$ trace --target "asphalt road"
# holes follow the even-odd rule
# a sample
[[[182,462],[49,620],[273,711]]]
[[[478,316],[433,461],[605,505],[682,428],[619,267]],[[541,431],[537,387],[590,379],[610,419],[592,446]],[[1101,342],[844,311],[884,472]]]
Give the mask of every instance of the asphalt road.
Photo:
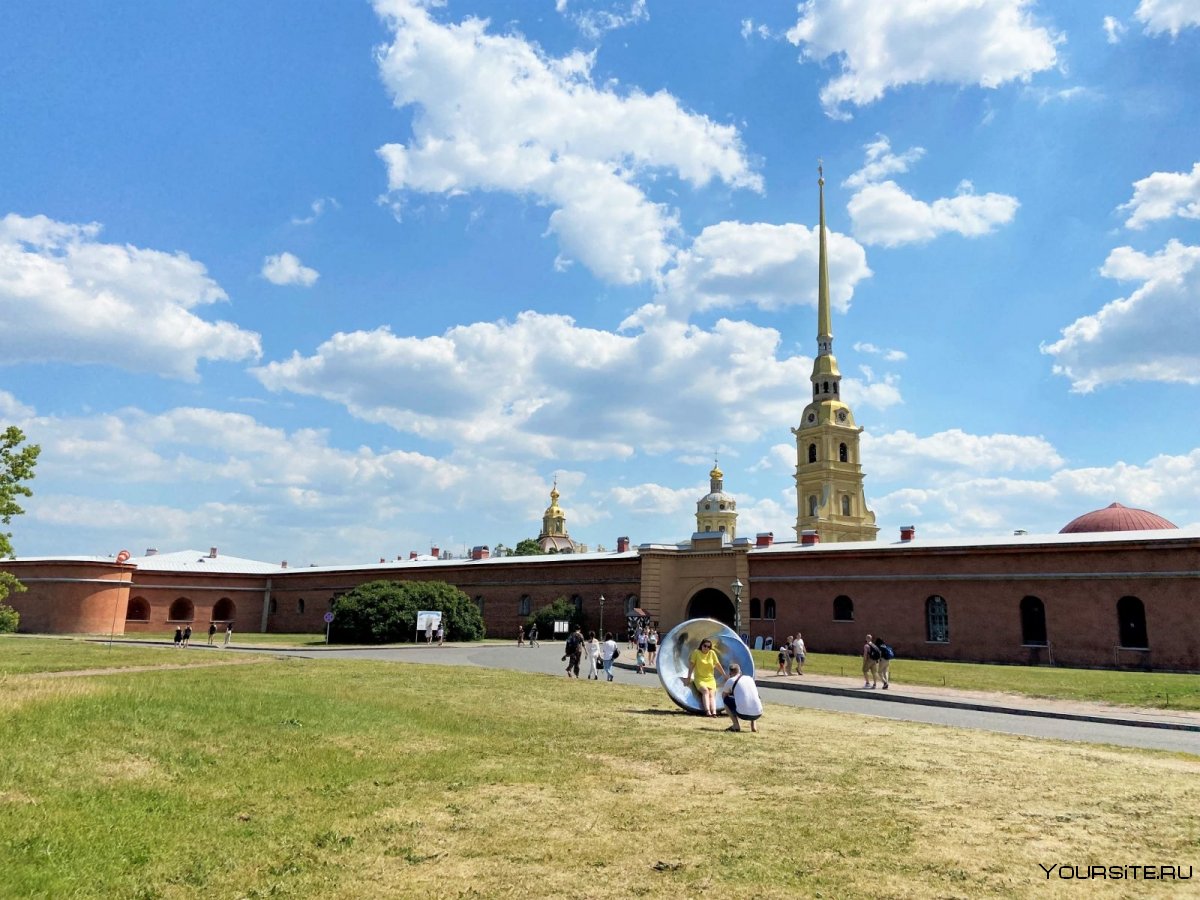
[[[1187,731],[1080,721],[889,702],[870,694],[843,696],[762,687],[764,704],[779,704],[892,719],[998,732],[1041,738],[1200,754],[1200,733]],[[387,648],[343,650],[282,650],[273,652],[314,659],[346,658],[509,669],[565,677],[561,642],[556,640],[535,648],[488,644],[464,646]],[[640,675],[623,667],[616,672],[616,681],[663,692],[657,674]],[[622,662],[630,654],[622,649]],[[606,687],[602,681],[597,689]]]

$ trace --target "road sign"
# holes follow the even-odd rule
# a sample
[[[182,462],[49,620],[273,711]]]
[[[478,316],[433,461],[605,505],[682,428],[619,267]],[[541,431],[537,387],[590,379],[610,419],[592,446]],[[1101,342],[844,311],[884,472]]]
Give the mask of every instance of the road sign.
[[[326,612],[323,618],[325,623],[331,623],[334,619],[334,614],[331,612]]]

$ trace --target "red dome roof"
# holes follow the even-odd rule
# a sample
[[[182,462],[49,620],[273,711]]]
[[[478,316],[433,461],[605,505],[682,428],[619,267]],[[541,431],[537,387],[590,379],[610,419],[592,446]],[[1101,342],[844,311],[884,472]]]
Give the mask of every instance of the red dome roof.
[[[1076,518],[1061,529],[1060,533],[1106,532],[1175,529],[1177,525],[1150,511],[1126,507],[1115,502],[1105,508],[1089,512]]]

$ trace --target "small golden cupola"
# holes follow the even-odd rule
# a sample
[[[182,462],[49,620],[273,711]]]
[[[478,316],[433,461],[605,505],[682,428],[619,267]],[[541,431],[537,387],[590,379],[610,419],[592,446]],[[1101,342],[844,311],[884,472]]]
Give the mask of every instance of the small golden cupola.
[[[538,542],[544,553],[569,553],[574,551],[575,546],[567,531],[565,514],[558,504],[560,494],[557,490],[557,482],[555,478],[550,495],[550,504],[544,512],[542,527]]]
[[[710,492],[698,500],[696,514],[697,532],[710,533],[726,533],[732,541],[736,536],[736,523],[737,519],[736,500],[724,491],[723,473],[714,459],[714,466],[710,473]]]

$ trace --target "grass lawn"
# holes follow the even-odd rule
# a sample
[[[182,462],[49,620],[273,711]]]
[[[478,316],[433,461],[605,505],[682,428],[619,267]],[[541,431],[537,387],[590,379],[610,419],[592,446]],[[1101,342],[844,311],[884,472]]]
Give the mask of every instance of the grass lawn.
[[[1053,742],[768,705],[760,735],[724,733],[723,724],[681,714],[660,691],[503,671],[359,661],[290,659],[231,666],[8,680],[0,692],[0,896],[7,897],[499,897],[961,897],[1084,896],[1096,887],[1048,879],[1038,865],[1200,865],[1200,757]],[[1137,881],[1108,886],[1114,895],[1175,896],[1179,883]]]
[[[898,685],[925,685],[967,690],[1014,693],[1037,697],[1103,702],[1129,706],[1184,710],[1200,710],[1200,675],[980,664],[894,659],[891,665],[891,680]],[[806,673],[861,678],[861,659],[857,656],[809,653],[805,665]],[[760,676],[768,676],[777,670],[776,651],[752,651]]]
[[[119,641],[110,644],[67,638],[50,638],[0,635],[0,677],[30,673],[172,665],[190,665],[214,662],[222,658],[214,651],[174,650],[170,648],[150,647],[124,644]],[[245,656],[239,655],[232,658],[240,662]]]

